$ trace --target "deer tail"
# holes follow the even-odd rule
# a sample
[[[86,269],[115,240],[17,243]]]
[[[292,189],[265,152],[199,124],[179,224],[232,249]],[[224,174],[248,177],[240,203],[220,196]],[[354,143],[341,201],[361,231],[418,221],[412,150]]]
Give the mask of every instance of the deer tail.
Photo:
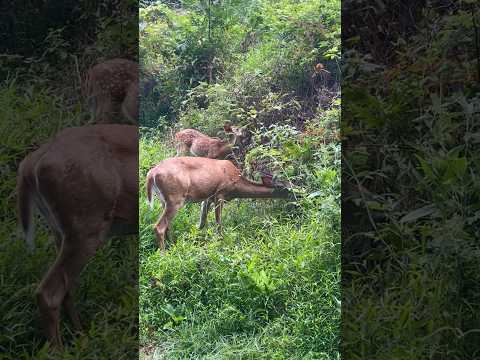
[[[90,95],[92,91],[93,82],[92,84],[92,77],[91,70],[88,70],[85,75],[83,79],[83,83],[81,87],[82,93],[82,94],[84,97],[88,97],[89,93]]]
[[[153,207],[153,201],[152,192],[152,188],[154,184],[154,176],[150,173],[148,173],[147,176],[147,202],[151,210]]]
[[[22,170],[21,166],[17,182],[17,195],[18,193],[17,202],[18,208],[19,224],[23,233],[29,250],[33,251],[35,247],[34,239],[35,231],[35,227],[33,215],[34,205],[34,190],[31,185],[27,177]]]

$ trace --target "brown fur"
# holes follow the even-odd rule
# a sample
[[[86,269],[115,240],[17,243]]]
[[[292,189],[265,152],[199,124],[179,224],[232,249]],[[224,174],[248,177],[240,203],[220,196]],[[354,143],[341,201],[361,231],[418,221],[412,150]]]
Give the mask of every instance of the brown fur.
[[[229,161],[195,157],[175,157],[163,161],[148,172],[147,177],[147,190],[148,202],[153,203],[152,190],[157,193],[164,205],[164,211],[155,227],[158,242],[161,249],[165,249],[165,238],[170,224],[178,210],[183,206],[186,201],[192,201],[196,202],[205,201],[207,207],[210,200],[215,203],[217,224],[221,227],[221,218],[222,202],[237,198],[286,198],[290,196],[290,191],[283,189],[279,189],[250,181],[242,176],[240,170]]]
[[[207,136],[196,130],[192,129],[186,129],[179,132],[175,135],[177,154],[177,156],[182,155],[190,155],[213,158],[219,158],[223,159],[232,153],[232,146],[228,141],[224,141]]]
[[[185,129],[175,134],[175,138],[177,153],[177,157],[182,155],[187,156],[191,155],[217,159],[222,159],[231,158],[232,161],[237,162],[233,155],[233,146],[242,145],[242,141],[246,136],[246,131],[243,129],[238,127],[232,126],[228,122],[224,126],[224,132],[234,135],[230,141],[223,141],[217,138],[213,138],[193,129]],[[202,202],[199,228],[203,228],[208,214],[209,204],[208,202]]]
[[[126,59],[112,59],[96,65],[87,72],[85,84],[85,94],[93,123],[113,123],[126,122],[134,124],[138,124],[139,106],[138,95],[139,77],[138,73],[139,69],[137,63]]]
[[[33,211],[37,208],[45,219],[54,235],[58,254],[56,260],[37,288],[36,297],[48,339],[56,347],[62,347],[59,325],[61,304],[62,304],[76,328],[80,328],[80,320],[74,308],[71,293],[78,276],[87,262],[91,258],[107,236],[134,233],[138,233],[138,127],[123,125],[94,125],[62,130],[49,142],[27,156],[20,164],[17,181],[19,214],[21,226],[32,246],[33,242]]]
[[[177,152],[177,156],[186,155],[191,155],[211,158],[214,159],[224,159],[233,155],[233,146],[238,145],[244,136],[244,130],[235,126],[224,125],[225,132],[233,134],[233,140],[229,141],[223,141],[217,138],[213,138],[193,129],[187,129],[180,131],[175,134],[175,140]]]

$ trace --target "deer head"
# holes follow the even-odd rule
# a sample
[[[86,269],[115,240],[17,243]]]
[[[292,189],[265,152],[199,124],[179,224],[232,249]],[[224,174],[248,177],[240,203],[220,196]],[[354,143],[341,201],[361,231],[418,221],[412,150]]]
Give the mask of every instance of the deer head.
[[[126,122],[135,124],[138,123],[138,95],[139,71],[137,63],[126,59],[112,59],[96,65],[87,72],[84,87],[84,92],[87,99],[87,103],[92,119],[91,121],[97,123],[111,123]]]
[[[289,181],[284,181],[276,179],[275,178],[272,174],[265,174],[265,173],[261,175],[261,180],[263,185],[274,188],[278,188],[291,189],[293,188],[293,184]]]
[[[229,123],[224,124],[224,129],[225,133],[233,135],[230,141],[231,142],[233,146],[240,146],[243,144],[243,140],[248,136],[248,132],[244,127],[240,127],[234,126]]]

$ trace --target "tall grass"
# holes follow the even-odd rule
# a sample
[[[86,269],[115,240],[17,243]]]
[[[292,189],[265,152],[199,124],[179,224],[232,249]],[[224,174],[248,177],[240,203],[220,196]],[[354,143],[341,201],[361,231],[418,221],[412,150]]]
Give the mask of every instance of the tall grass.
[[[152,210],[147,206],[144,180],[149,169],[165,158],[173,155],[173,147],[164,135],[151,130],[140,139],[140,331],[141,357],[151,359],[177,359],[184,358],[229,359],[263,358],[268,359],[339,359],[340,285],[340,244],[338,211],[323,212],[319,202],[290,204],[283,200],[234,200],[224,207],[223,236],[218,235],[213,224],[213,213],[209,218],[209,224],[204,230],[198,230],[199,204],[189,204],[180,210],[172,224],[166,252],[158,251],[152,226],[161,214],[161,206],[157,200]]]

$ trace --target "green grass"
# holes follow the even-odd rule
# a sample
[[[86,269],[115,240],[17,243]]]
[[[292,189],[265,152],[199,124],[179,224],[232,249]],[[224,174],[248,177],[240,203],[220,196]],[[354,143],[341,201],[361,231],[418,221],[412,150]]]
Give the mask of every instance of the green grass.
[[[0,131],[2,144],[1,159],[0,210],[0,359],[42,359],[51,358],[66,359],[101,358],[116,359],[137,358],[138,348],[138,278],[138,237],[111,239],[103,246],[81,274],[78,286],[74,292],[75,303],[80,315],[85,332],[74,336],[69,321],[62,315],[61,329],[66,351],[53,355],[45,345],[45,338],[42,333],[38,309],[34,300],[35,289],[55,258],[55,247],[43,220],[37,219],[36,252],[28,253],[23,239],[18,238],[16,232],[16,204],[15,181],[18,164],[28,152],[34,149],[62,128],[79,124],[84,116],[76,107],[68,109],[59,97],[46,91],[35,89],[23,92],[13,83],[0,85],[0,105],[9,111],[0,113]]]
[[[140,146],[140,332],[141,359],[182,359],[187,358],[222,359],[339,359],[340,291],[340,238],[338,230],[338,212],[322,212],[320,206],[313,206],[309,203],[291,204],[281,200],[234,200],[224,207],[223,236],[219,236],[215,230],[212,211],[209,215],[209,223],[205,229],[198,231],[199,204],[189,204],[180,210],[173,223],[166,253],[158,251],[152,226],[161,214],[161,204],[156,200],[153,211],[147,206],[145,191],[145,177],[148,170],[164,158],[173,155],[172,146],[158,134],[141,137]]]

